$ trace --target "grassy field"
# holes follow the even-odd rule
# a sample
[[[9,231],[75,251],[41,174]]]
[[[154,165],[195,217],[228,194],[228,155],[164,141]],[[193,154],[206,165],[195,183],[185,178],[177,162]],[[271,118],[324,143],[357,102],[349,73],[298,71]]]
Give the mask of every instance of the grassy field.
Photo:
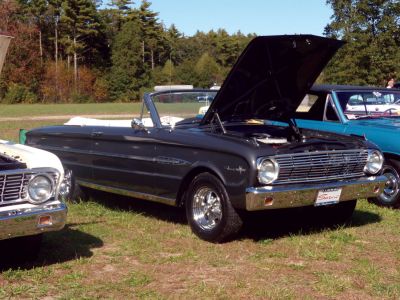
[[[351,223],[341,227],[323,227],[298,211],[272,212],[247,215],[245,227],[236,241],[219,245],[201,241],[191,233],[185,219],[184,210],[138,200],[100,193],[93,193],[87,201],[69,204],[68,224],[63,231],[46,234],[39,258],[32,263],[8,265],[4,261],[0,269],[0,298],[15,299],[91,299],[104,298],[119,299],[123,298],[152,299],[186,298],[224,299],[400,299],[400,211],[378,207],[365,201],[359,201]],[[50,124],[43,122],[0,122],[1,136],[16,139],[19,127],[27,128]],[[6,245],[4,241],[0,243],[0,249]],[[57,120],[49,123],[61,123]]]
[[[139,115],[141,110],[142,104],[141,102],[137,102],[133,103],[99,103],[77,104],[59,104],[55,105],[47,104],[31,104],[9,105],[0,104],[0,118],[21,117],[42,116],[52,116],[77,115],[75,116],[84,115],[97,115],[101,114],[103,115],[124,114]],[[202,103],[174,103],[170,104],[164,103],[158,103],[158,108],[160,112],[182,113],[193,112],[197,112],[200,107],[207,104]]]
[[[103,104],[73,104],[43,105],[37,104],[31,105],[27,104],[19,105],[0,105],[0,139],[18,141],[18,133],[20,128],[29,129],[41,126],[54,125],[65,123],[71,116],[88,115],[109,115],[112,120],[112,115],[124,115],[139,116],[141,109],[141,103],[105,103]],[[168,114],[177,115],[186,115],[190,116],[194,115],[203,104],[196,103],[162,104],[158,106],[160,112],[164,112]],[[52,120],[33,120],[28,118],[39,117],[52,116]],[[2,118],[18,118],[18,120],[2,120]]]
[[[31,104],[9,105],[0,104],[0,117],[16,117],[31,116],[64,115],[111,114],[137,114],[140,112],[141,104],[139,101],[134,103],[99,103],[77,104],[59,104],[55,105],[49,104]]]
[[[10,140],[16,142],[18,142],[19,134],[19,129],[31,129],[37,127],[45,126],[50,125],[54,125],[61,124],[67,121],[67,119],[62,119],[61,117],[61,119],[45,121],[23,121],[25,120],[18,121],[14,121],[0,122],[0,139],[6,140]]]

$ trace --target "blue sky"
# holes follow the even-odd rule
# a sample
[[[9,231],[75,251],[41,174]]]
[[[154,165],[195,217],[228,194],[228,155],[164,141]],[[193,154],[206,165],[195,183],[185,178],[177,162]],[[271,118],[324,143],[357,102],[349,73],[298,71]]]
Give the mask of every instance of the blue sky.
[[[159,18],[168,28],[172,23],[182,32],[186,35],[193,35],[197,30],[206,31],[213,29],[224,28],[231,34],[239,30],[243,33],[255,33],[259,35],[292,34],[309,33],[311,34],[322,35],[325,26],[329,23],[332,12],[331,8],[327,6],[325,0],[208,0],[150,0],[152,4],[151,9],[159,13]],[[140,0],[136,0],[136,6],[140,4]]]

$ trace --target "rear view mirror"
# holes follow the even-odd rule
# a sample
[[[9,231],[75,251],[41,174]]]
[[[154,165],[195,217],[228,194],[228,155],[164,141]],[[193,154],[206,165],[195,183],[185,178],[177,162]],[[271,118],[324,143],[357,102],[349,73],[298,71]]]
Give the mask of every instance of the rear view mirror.
[[[142,121],[140,120],[142,119],[134,118],[131,122],[131,127],[135,130],[142,131],[146,131],[147,133],[147,130]]]

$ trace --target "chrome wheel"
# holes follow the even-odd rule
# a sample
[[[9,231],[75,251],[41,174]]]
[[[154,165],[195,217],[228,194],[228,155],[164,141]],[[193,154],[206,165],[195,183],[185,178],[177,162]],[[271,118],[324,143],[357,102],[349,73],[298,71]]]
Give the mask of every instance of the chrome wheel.
[[[59,192],[60,196],[64,199],[68,198],[71,194],[72,188],[72,171],[70,170],[66,170],[64,176],[63,180],[60,185],[60,189]]]
[[[201,229],[206,230],[212,230],[218,225],[222,218],[222,211],[221,200],[219,196],[216,191],[208,187],[201,187],[195,192],[194,196],[192,209],[193,217],[195,222]]]
[[[186,215],[190,226],[192,230],[196,235],[204,240],[217,243],[227,241],[238,233],[243,223],[240,217],[231,203],[225,187],[221,181],[215,176],[205,171],[193,178],[186,192],[185,203]]]
[[[396,170],[392,167],[390,166],[386,166],[383,172],[383,173],[387,178],[383,192],[379,197],[381,201],[385,204],[385,203],[390,204],[394,201],[395,201],[398,195],[399,191],[399,175]]]

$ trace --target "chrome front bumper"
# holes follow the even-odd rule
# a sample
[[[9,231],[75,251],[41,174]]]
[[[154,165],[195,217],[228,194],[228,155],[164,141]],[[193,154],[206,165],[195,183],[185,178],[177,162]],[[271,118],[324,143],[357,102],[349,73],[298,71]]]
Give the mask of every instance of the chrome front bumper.
[[[38,234],[44,232],[61,230],[64,226],[66,222],[67,210],[66,204],[58,201],[54,201],[40,205],[25,204],[23,205],[17,205],[6,207],[2,207],[0,211],[0,240],[9,238],[32,235]]]
[[[310,206],[314,205],[319,191],[325,189],[340,188],[342,189],[339,200],[340,202],[363,198],[374,197],[382,193],[384,187],[387,180],[386,176],[372,176],[370,177],[357,179],[326,183],[298,184],[277,186],[252,187],[246,189],[246,210],[250,211],[272,209],[290,208],[295,207]]]

